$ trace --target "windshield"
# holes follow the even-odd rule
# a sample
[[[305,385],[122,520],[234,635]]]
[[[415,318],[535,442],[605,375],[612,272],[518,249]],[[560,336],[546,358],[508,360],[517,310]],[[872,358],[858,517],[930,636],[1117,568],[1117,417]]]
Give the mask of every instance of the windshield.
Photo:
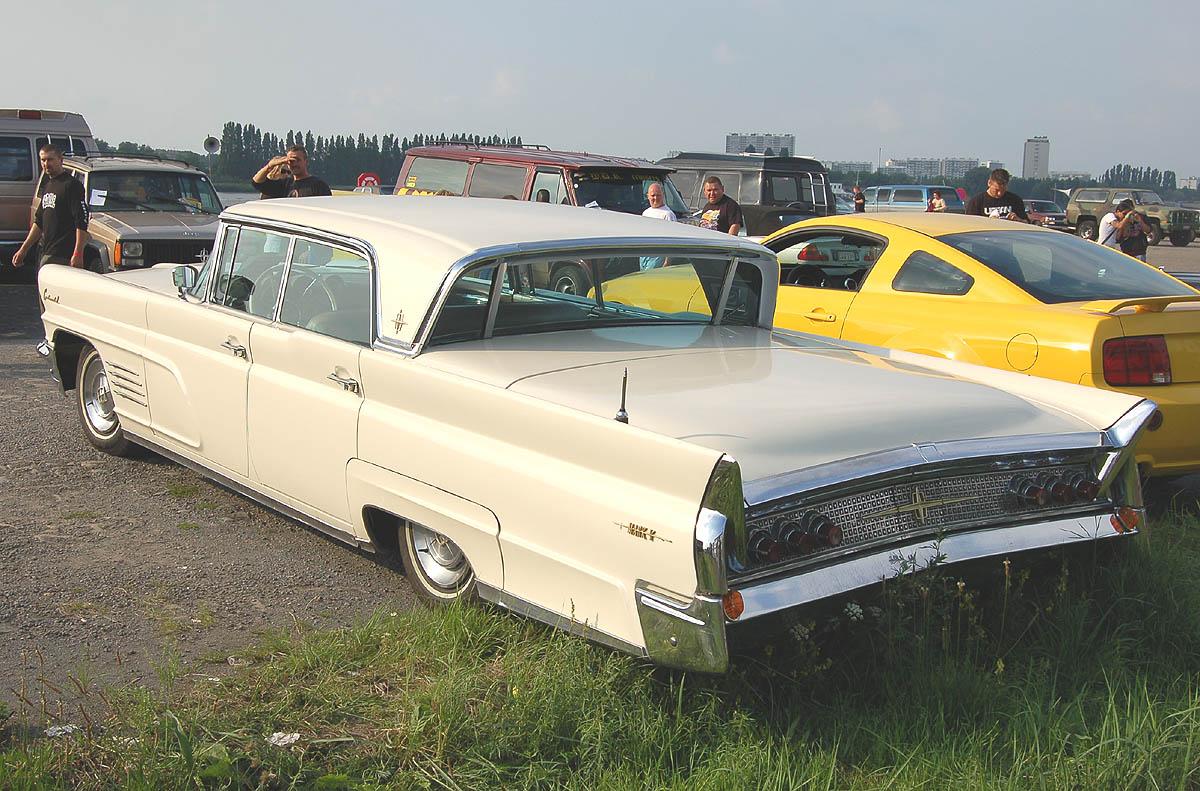
[[[677,189],[665,173],[627,170],[602,170],[590,169],[575,171],[571,176],[578,206],[587,206],[594,204],[601,208],[639,215],[650,205],[646,197],[646,191],[652,183],[664,184],[666,206],[681,218],[689,212]]]
[[[464,272],[451,289],[429,339],[432,345],[519,334],[638,325],[712,325],[728,279],[729,287],[720,324],[750,326],[757,325],[763,284],[759,266],[741,261],[732,279],[728,277],[731,258],[691,256],[678,250],[648,249],[637,255],[619,254],[580,258],[530,258],[499,265],[487,262]],[[491,299],[499,300],[494,310],[489,312]],[[496,276],[503,278],[495,289]]]
[[[1070,302],[1162,296],[1194,295],[1195,292],[1155,269],[1108,247],[1090,242],[1068,234],[1032,231],[990,231],[962,233],[938,237],[941,241],[970,256],[1012,282],[1042,302],[1050,304]]]
[[[1135,200],[1139,204],[1147,205],[1158,204],[1163,204],[1163,200],[1155,192],[1149,191],[1140,191],[1134,191]]]
[[[215,191],[205,176],[198,173],[131,170],[92,172],[87,179],[88,205],[94,211],[147,211],[219,214],[223,208]]]
[[[1056,204],[1050,201],[1034,200],[1026,201],[1026,207],[1027,211],[1033,211],[1043,213],[1061,213],[1062,209]]]

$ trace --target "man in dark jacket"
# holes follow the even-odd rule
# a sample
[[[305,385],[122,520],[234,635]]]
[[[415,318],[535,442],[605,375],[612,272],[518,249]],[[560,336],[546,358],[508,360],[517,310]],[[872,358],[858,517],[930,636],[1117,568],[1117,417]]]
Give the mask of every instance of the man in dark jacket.
[[[293,145],[282,155],[273,158],[260,169],[252,178],[252,186],[260,193],[262,198],[329,196],[331,192],[328,184],[321,179],[308,173],[308,153],[303,146]]]
[[[62,151],[52,144],[45,144],[39,150],[39,158],[45,177],[35,212],[33,224],[25,240],[12,258],[13,267],[20,267],[32,246],[40,241],[39,266],[50,264],[67,265],[79,268],[84,267],[84,252],[88,239],[88,215],[83,186],[63,165]]]
[[[966,205],[965,214],[969,215],[984,216],[1026,222],[1030,222],[1022,198],[1007,189],[1010,178],[1008,171],[1002,168],[993,170],[989,176],[986,190],[972,198]]]

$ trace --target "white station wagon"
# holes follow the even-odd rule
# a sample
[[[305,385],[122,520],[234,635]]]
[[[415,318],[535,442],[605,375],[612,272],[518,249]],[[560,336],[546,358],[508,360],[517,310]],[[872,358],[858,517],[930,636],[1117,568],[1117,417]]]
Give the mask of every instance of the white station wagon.
[[[95,447],[118,454],[142,445],[366,551],[398,554],[416,593],[439,602],[476,596],[666,665],[715,672],[725,671],[740,629],[758,629],[803,605],[855,591],[901,571],[897,559],[954,563],[1129,536],[1144,515],[1131,447],[1155,405],[1119,394],[771,329],[779,269],[773,254],[756,244],[692,227],[595,210],[500,200],[366,196],[262,201],[238,205],[222,213],[216,246],[203,269],[170,265],[106,275],[50,265],[39,276],[47,341],[40,346],[65,390],[74,390],[85,435]],[[530,271],[565,259],[577,263],[600,288],[569,295],[536,287]],[[665,265],[694,286],[682,306],[632,288],[642,265]],[[623,276],[622,302],[604,301],[605,283]]]

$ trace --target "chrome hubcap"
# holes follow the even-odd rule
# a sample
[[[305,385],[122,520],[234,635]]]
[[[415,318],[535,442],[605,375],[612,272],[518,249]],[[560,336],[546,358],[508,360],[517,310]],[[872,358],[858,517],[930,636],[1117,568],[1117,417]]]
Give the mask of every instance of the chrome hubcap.
[[[423,573],[437,586],[446,589],[459,587],[468,577],[471,570],[462,552],[452,540],[436,532],[415,524],[411,528],[415,555]]]
[[[574,282],[570,277],[563,276],[558,278],[553,289],[560,293],[575,295],[577,292]]]
[[[81,389],[85,415],[91,427],[98,435],[105,436],[113,433],[118,423],[110,387],[102,362],[98,356],[93,356],[89,361],[83,373]]]

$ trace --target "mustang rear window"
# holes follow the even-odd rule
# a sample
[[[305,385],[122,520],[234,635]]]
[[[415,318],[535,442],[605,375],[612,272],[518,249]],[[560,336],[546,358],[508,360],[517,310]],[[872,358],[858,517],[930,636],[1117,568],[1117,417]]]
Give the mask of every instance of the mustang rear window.
[[[969,232],[938,237],[940,241],[970,256],[1017,285],[1040,301],[1047,304],[1142,297],[1191,295],[1195,292],[1155,269],[1108,247],[1062,233],[1017,230],[1010,231]]]
[[[452,286],[428,342],[434,345],[506,335],[639,325],[710,324],[724,296],[721,324],[754,326],[758,322],[763,283],[758,266],[742,261],[730,278],[731,259],[716,257],[697,257],[666,249],[641,251],[641,255],[620,254],[577,257],[528,258],[506,263],[499,283],[495,281],[500,268],[492,262],[469,269]]]

